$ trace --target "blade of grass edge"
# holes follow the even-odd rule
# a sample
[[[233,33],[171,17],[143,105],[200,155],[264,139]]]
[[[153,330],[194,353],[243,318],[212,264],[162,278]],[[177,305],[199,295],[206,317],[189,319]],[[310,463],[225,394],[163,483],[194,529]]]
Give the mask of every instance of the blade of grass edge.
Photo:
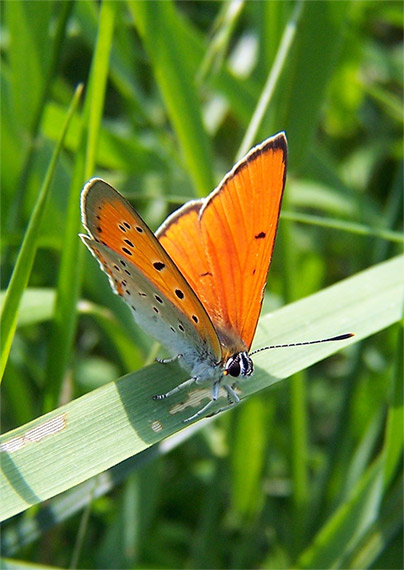
[[[341,568],[341,561],[345,553],[350,551],[353,544],[357,542],[363,534],[376,519],[381,497],[382,487],[381,483],[382,465],[380,456],[367,470],[354,488],[348,501],[343,503],[330,518],[316,536],[311,544],[300,556],[296,567],[305,569],[320,568]]]
[[[342,502],[316,535],[312,543],[299,558],[298,568],[352,568],[369,567],[383,550],[402,524],[402,501],[392,505],[391,496],[398,497],[397,488],[402,489],[402,472],[386,504],[379,510],[383,494],[387,491],[402,456],[403,434],[403,423],[402,408],[403,404],[402,361],[402,329],[400,328],[397,349],[397,362],[393,372],[391,401],[388,412],[383,447],[376,462],[365,470],[361,477],[352,487],[352,491],[347,500]],[[357,560],[366,557],[367,561],[364,566],[357,565]],[[384,413],[382,407],[379,413]]]
[[[184,30],[185,25],[178,13],[178,6],[171,2],[151,2],[138,0],[128,2],[129,10],[133,17],[135,25],[142,39],[144,47],[152,62],[156,80],[163,98],[166,108],[184,155],[191,178],[199,196],[205,196],[215,186],[212,168],[213,163],[209,138],[203,125],[199,101],[193,81],[193,75],[188,60],[184,55],[191,54],[187,48],[186,37]]]
[[[98,33],[90,74],[89,86],[86,94],[83,113],[82,128],[70,190],[64,242],[58,279],[57,294],[49,346],[47,368],[47,391],[44,398],[44,412],[56,407],[62,381],[70,358],[77,318],[77,314],[74,309],[77,305],[81,280],[81,274],[83,250],[82,245],[77,236],[80,230],[79,196],[84,182],[94,169],[95,157],[107,81],[109,56],[112,43],[116,2],[104,2],[101,6]]]
[[[299,0],[296,5],[290,19],[287,23],[273,64],[257,105],[247,129],[245,135],[238,151],[237,160],[241,159],[253,145],[256,139],[257,133],[269,106],[280,77],[288,58],[295,36],[297,26],[303,10],[303,2]]]
[[[156,445],[119,463],[97,476],[94,489],[94,479],[87,480],[45,503],[33,518],[24,517],[16,519],[16,524],[8,526],[3,529],[0,537],[1,543],[0,549],[4,556],[13,556],[23,547],[31,543],[55,526],[70,518],[95,498],[101,497],[112,491],[117,485],[126,480],[130,474],[159,457],[167,454],[194,435],[201,428],[201,424],[194,424],[192,427],[177,433]]]
[[[19,307],[23,292],[27,285],[36,253],[42,218],[49,195],[51,183],[59,156],[72,117],[76,109],[84,86],[79,85],[76,89],[63,126],[60,138],[55,148],[42,186],[26,231],[20,251],[6,292],[1,315],[1,330],[0,341],[1,345],[0,380],[1,381],[7,361],[16,327]]]
[[[393,377],[393,386],[391,400],[388,411],[387,421],[384,444],[384,485],[386,490],[390,484],[403,454],[404,426],[403,401],[404,397],[403,392],[403,345],[403,321],[400,322],[400,333],[398,334],[397,353],[397,361]]]
[[[384,503],[376,521],[372,524],[352,551],[342,561],[341,567],[346,569],[350,568],[354,569],[378,567],[379,568],[384,567],[380,565],[373,566],[380,555],[385,551],[391,541],[399,532],[403,524],[403,477],[401,476],[388,495],[387,499]]]
[[[32,120],[32,125],[28,147],[19,178],[16,193],[16,199],[6,220],[7,228],[9,234],[15,226],[21,208],[24,189],[27,185],[36,147],[36,140],[42,120],[42,115],[46,108],[45,104],[48,98],[51,82],[59,61],[68,20],[73,6],[72,2],[66,1],[62,3],[62,8],[56,25],[56,29],[51,47],[52,51],[49,65],[46,71],[46,75],[44,85],[38,106]],[[6,268],[8,264],[6,259],[9,253],[8,248],[4,254],[3,264]],[[17,33],[21,34],[21,28]],[[13,10],[17,7],[14,5]]]

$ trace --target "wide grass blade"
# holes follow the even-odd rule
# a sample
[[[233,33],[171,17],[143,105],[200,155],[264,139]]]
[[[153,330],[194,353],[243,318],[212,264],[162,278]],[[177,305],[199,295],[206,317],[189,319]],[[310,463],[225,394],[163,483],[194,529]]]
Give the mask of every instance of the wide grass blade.
[[[1,437],[3,466],[0,490],[2,497],[1,518],[4,519],[67,489],[97,474],[183,428],[183,422],[210,393],[205,389],[192,388],[187,396],[181,394],[176,398],[155,402],[152,396],[174,386],[186,377],[176,365],[166,366],[155,364],[104,386]],[[244,395],[263,389],[328,356],[342,347],[355,342],[389,326],[401,318],[401,306],[404,289],[402,274],[404,257],[401,256],[375,266],[316,294],[284,307],[261,319],[255,342],[256,349],[269,341],[284,342],[314,339],[353,330],[357,336],[350,341],[274,350],[261,353],[255,358],[256,374],[240,386]]]

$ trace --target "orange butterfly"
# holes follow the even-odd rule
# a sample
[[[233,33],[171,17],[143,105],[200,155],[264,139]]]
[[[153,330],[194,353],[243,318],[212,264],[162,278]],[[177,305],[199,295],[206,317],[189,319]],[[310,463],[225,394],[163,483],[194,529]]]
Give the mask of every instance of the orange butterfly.
[[[265,284],[274,245],[286,175],[287,143],[285,133],[279,133],[251,150],[225,177],[218,187],[205,199],[189,202],[172,214],[154,235],[136,211],[115,189],[101,179],[92,179],[84,187],[81,200],[82,221],[89,234],[80,237],[108,275],[114,291],[125,299],[139,325],[168,349],[174,357],[161,363],[177,359],[191,374],[190,378],[166,394],[158,395],[155,399],[165,398],[192,384],[211,385],[211,400],[186,421],[191,421],[205,414],[217,399],[221,385],[226,390],[230,407],[240,401],[234,389],[235,378],[249,376],[254,372],[250,351],[262,304]]]

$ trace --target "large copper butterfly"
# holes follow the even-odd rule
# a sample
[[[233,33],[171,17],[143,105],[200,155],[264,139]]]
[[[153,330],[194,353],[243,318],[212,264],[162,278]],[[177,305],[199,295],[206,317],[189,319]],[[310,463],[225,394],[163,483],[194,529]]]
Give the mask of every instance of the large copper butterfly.
[[[84,188],[81,199],[82,221],[89,234],[80,237],[108,275],[112,287],[129,305],[138,324],[168,349],[174,358],[162,362],[177,359],[189,371],[191,378],[166,394],[157,395],[155,399],[165,398],[194,383],[211,386],[211,400],[186,421],[193,420],[205,414],[217,399],[221,385],[226,391],[230,407],[240,401],[235,389],[235,378],[251,376],[254,370],[250,350],[262,304],[265,284],[274,245],[286,175],[287,141],[284,133],[279,133],[253,148],[224,178],[218,187],[205,199],[189,202],[169,216],[154,235],[136,211],[115,189],[101,179],[91,179]]]

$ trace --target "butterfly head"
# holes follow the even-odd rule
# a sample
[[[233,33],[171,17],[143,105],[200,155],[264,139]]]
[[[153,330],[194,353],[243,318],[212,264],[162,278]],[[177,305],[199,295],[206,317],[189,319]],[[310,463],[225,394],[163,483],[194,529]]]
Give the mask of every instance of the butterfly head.
[[[247,352],[243,351],[235,354],[229,358],[225,362],[223,374],[225,375],[229,375],[233,377],[248,376],[252,375],[254,368],[252,360]]]

